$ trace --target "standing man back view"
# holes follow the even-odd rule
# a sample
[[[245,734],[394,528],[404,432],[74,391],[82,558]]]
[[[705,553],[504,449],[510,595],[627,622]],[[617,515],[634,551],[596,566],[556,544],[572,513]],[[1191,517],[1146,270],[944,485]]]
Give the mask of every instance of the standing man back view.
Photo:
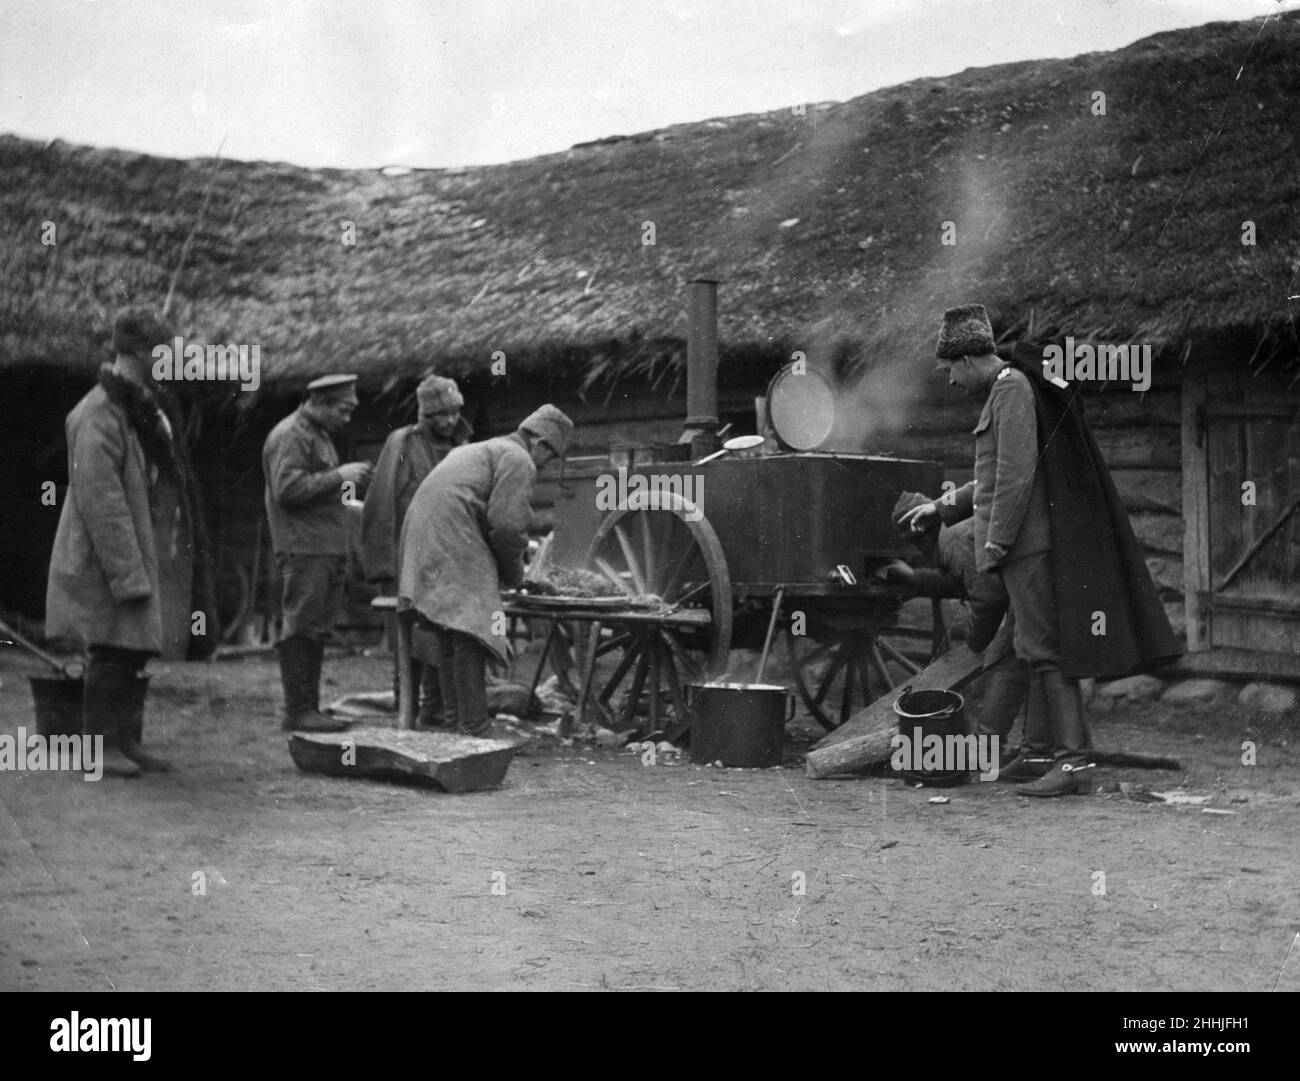
[[[550,403],[532,412],[512,434],[456,448],[429,474],[416,493],[403,526],[400,549],[399,595],[438,636],[440,683],[449,721],[463,734],[483,738],[493,732],[486,699],[486,665],[490,659],[509,660],[500,588],[520,585],[532,516],[531,500],[538,469],[563,455],[573,428],[572,420]]]
[[[417,489],[428,474],[456,447],[467,442],[473,431],[461,415],[464,399],[454,380],[430,373],[417,387],[418,422],[394,430],[385,441],[363,507],[363,558],[366,577],[383,595],[396,595],[398,572],[398,549],[403,521]],[[443,704],[436,665],[411,660],[413,684],[419,691],[419,727],[435,727],[443,721]],[[395,698],[401,698],[395,677]],[[389,644],[395,651],[397,642]]]
[[[319,713],[319,691],[325,639],[332,631],[342,605],[346,582],[348,543],[347,510],[370,471],[368,462],[340,463],[331,436],[344,431],[358,402],[355,392],[356,375],[339,375],[321,377],[308,384],[308,399],[273,428],[264,445],[265,507],[280,580],[283,622],[278,651],[285,701],[284,730],[339,731],[347,726]]]

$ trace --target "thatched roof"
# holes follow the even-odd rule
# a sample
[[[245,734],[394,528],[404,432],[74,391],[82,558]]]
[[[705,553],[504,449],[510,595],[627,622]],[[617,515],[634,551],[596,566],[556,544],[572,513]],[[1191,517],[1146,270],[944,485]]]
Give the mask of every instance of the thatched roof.
[[[500,349],[514,373],[543,371],[594,380],[613,374],[654,375],[682,360],[686,279],[703,272],[722,277],[720,332],[725,362],[770,361],[799,348],[864,358],[929,356],[942,308],[975,298],[987,303],[1002,331],[1054,332],[1173,344],[1201,332],[1243,327],[1291,343],[1300,282],[1300,186],[1294,103],[1300,98],[1300,14],[1159,34],[1113,53],[1004,65],[892,87],[846,102],[683,125],[497,167],[404,172],[315,170],[261,163],[222,162],[180,286],[179,319],[188,333],[212,341],[260,342],[267,382],[334,368],[359,370],[372,389],[436,365],[458,374],[486,367]],[[214,164],[0,138],[0,208],[5,246],[0,275],[0,363],[95,363],[106,345],[106,314],[126,299],[159,304]],[[57,247],[39,245],[41,221],[57,223]],[[943,222],[955,223],[957,245],[941,244]],[[345,221],[356,223],[356,246],[341,243]],[[1246,220],[1255,222],[1256,246],[1240,242]],[[655,245],[643,245],[644,222],[654,222]],[[1105,93],[1105,116],[1093,115],[1096,91]]]

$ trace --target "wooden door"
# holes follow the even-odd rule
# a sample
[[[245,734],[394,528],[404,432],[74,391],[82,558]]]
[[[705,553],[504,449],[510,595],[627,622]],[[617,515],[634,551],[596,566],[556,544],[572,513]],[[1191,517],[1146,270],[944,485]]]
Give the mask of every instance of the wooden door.
[[[1186,526],[1186,582],[1189,646],[1192,650],[1227,649],[1300,656],[1300,399],[1279,380],[1225,368],[1189,379],[1184,389],[1184,483]]]

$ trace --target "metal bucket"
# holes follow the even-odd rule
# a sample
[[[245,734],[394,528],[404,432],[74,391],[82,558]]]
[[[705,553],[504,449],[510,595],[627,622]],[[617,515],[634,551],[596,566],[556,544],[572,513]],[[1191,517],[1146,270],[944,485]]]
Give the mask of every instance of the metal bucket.
[[[732,683],[728,684],[691,684],[688,689],[692,705],[691,761],[704,764],[720,761],[724,766],[764,768],[781,765],[783,754],[784,726],[793,714],[794,700],[782,685]]]
[[[963,695],[945,690],[929,690],[913,691],[906,688],[894,702],[893,709],[899,720],[899,731],[910,739],[916,729],[920,729],[923,738],[930,735],[966,735]],[[969,777],[966,770],[905,770],[900,772],[903,777],[912,782],[933,786],[947,786],[961,783]]]
[[[80,735],[82,731],[82,714],[84,681],[80,678],[52,677],[34,677],[29,677],[34,701],[37,734],[46,737],[65,735]]]
[[[83,732],[83,708],[84,678],[29,677],[32,688],[36,720],[36,732],[42,736],[79,735]],[[143,709],[150,677],[141,676],[132,681],[131,688],[136,701],[131,701],[133,722],[129,732],[137,743],[142,741]]]

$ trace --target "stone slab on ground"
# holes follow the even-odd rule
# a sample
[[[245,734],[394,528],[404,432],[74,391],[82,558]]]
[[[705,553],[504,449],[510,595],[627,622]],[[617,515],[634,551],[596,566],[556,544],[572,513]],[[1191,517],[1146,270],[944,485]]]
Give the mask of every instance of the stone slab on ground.
[[[1279,716],[1295,711],[1300,698],[1295,689],[1280,684],[1253,682],[1243,687],[1237,698],[1238,705],[1272,716]]]
[[[1162,694],[1161,701],[1173,704],[1182,704],[1207,707],[1225,701],[1233,686],[1225,681],[1213,679],[1192,679],[1173,683]]]
[[[300,770],[338,776],[412,780],[454,793],[476,791],[497,787],[503,780],[519,744],[433,731],[412,731],[378,727],[357,727],[341,733],[293,733],[289,741],[290,756]]]
[[[1103,683],[1098,683],[1093,694],[1099,698],[1122,699],[1132,702],[1140,702],[1152,700],[1160,696],[1165,689],[1165,682],[1153,675],[1141,674]]]

